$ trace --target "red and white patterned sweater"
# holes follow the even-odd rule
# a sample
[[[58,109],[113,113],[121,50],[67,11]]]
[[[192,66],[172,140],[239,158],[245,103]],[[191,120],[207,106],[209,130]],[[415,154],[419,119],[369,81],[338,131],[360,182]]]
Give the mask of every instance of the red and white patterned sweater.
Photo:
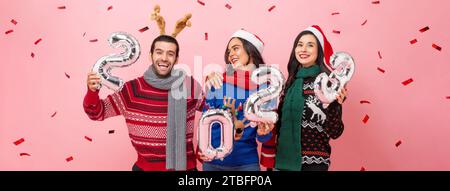
[[[155,88],[146,82],[143,77],[139,77],[124,84],[122,90],[110,95],[105,99],[100,100],[98,91],[94,92],[88,89],[84,99],[83,105],[85,112],[91,120],[101,121],[107,118],[120,115],[124,116],[128,129],[130,139],[132,144],[136,150],[138,155],[136,165],[143,170],[164,171],[172,169],[166,169],[165,161],[166,157],[165,153],[166,137],[168,99],[169,91]],[[191,85],[191,95],[187,98],[186,131],[186,138],[187,144],[186,148],[187,160],[187,170],[196,168],[196,157],[193,147],[193,135],[195,112],[202,108],[202,101],[198,95],[201,93],[198,87],[194,88],[193,85],[198,84],[191,76],[189,85]]]

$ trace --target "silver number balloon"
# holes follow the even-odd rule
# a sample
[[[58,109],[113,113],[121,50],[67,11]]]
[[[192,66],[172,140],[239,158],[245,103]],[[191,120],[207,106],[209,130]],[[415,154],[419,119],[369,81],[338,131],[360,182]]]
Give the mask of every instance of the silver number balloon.
[[[114,91],[119,91],[123,88],[124,81],[118,77],[112,75],[111,72],[112,68],[120,67],[120,68],[129,66],[137,61],[140,55],[140,46],[137,40],[132,36],[124,32],[116,32],[111,34],[108,40],[111,47],[116,48],[122,48],[126,50],[119,54],[112,54],[101,57],[94,65],[92,71],[98,73],[101,78],[101,84],[97,85],[97,89],[100,89],[103,84],[110,89]]]
[[[232,152],[233,143],[234,137],[234,128],[231,114],[227,111],[220,109],[210,109],[203,114],[200,119],[198,130],[198,143],[200,151],[209,159],[222,159]],[[211,145],[211,135],[212,125],[217,122],[220,123],[221,129],[221,139],[219,147],[215,148]]]
[[[283,84],[285,80],[283,74],[277,69],[273,67],[268,66],[260,67],[252,72],[251,79],[254,82],[259,85],[269,82],[270,83],[268,87],[260,90],[250,95],[244,105],[244,114],[247,119],[253,122],[266,122],[275,123],[278,119],[278,115],[276,112],[265,110],[262,106],[266,103],[273,99],[277,99],[281,93]],[[251,126],[254,127],[254,125]]]
[[[314,90],[316,95],[322,103],[325,109],[331,103],[335,100],[338,93],[351,78],[354,72],[355,68],[355,64],[353,59],[348,53],[342,52],[335,52],[330,58],[331,67],[333,68],[329,76],[325,73],[322,73],[316,77],[314,84]]]

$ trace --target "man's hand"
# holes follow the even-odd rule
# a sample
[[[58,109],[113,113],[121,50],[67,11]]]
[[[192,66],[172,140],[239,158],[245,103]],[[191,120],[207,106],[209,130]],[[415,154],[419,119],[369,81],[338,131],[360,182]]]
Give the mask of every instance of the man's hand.
[[[97,86],[101,83],[101,79],[99,75],[98,77],[98,74],[94,72],[90,72],[89,74],[88,72],[87,81],[87,85],[90,90],[94,92],[98,91],[97,87],[99,87]]]

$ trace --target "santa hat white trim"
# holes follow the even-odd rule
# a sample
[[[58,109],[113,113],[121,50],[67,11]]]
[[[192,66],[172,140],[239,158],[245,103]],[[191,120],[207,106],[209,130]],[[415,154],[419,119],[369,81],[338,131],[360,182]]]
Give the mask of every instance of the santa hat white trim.
[[[253,45],[254,45],[261,55],[264,49],[264,42],[257,36],[256,35],[249,32],[245,30],[241,29],[241,30],[236,31],[232,36],[231,38],[238,37],[244,39],[248,41]]]
[[[333,71],[333,69],[331,66],[330,61],[330,57],[334,54],[333,49],[331,45],[325,36],[323,32],[319,26],[315,25],[314,25],[305,29],[305,31],[309,31],[313,33],[317,38],[318,39],[323,51],[325,63],[326,67],[331,71]]]

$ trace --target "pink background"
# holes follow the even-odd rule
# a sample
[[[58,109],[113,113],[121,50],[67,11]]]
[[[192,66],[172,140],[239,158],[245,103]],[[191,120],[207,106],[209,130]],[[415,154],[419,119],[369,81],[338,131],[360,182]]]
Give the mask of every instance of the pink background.
[[[140,41],[143,54],[134,65],[113,72],[125,80],[130,80],[143,74],[149,63],[147,54],[152,40],[158,35],[158,29],[148,17],[154,5],[159,3],[167,23],[167,31],[172,32],[175,21],[188,12],[192,13],[193,27],[185,29],[177,38],[182,46],[180,62],[194,68],[194,56],[202,56],[200,69],[213,64],[223,65],[223,53],[230,34],[242,27],[257,34],[264,40],[266,47],[263,56],[269,64],[279,64],[284,72],[294,39],[301,30],[312,24],[320,25],[335,49],[351,53],[356,61],[356,73],[348,86],[350,95],[344,105],[343,118],[346,129],[340,139],[332,141],[332,164],[330,170],[421,170],[450,170],[450,138],[450,88],[450,69],[448,49],[450,45],[450,33],[448,8],[450,3],[444,0],[425,1],[413,0],[383,0],[378,4],[372,4],[370,0],[300,1],[251,0],[247,1],[230,0],[224,1],[201,0],[207,5],[201,6],[196,0],[184,1],[148,1],[143,0],[123,1],[100,1],[0,0],[0,55],[2,66],[0,77],[1,98],[0,103],[0,170],[129,170],[137,157],[128,137],[124,120],[121,116],[101,122],[90,121],[82,110],[82,100],[86,91],[86,75],[97,59],[106,54],[119,51],[111,49],[106,41],[111,32],[122,31],[130,33]],[[24,137],[25,142],[16,146],[12,142]],[[410,78],[414,79],[407,87],[400,83]],[[442,47],[441,52],[431,47],[433,43]],[[112,92],[107,89],[102,89],[101,97]],[[142,33],[137,30],[149,25],[149,30]],[[431,29],[423,33],[418,31],[427,25]],[[370,117],[366,124],[361,121],[366,114]],[[360,104],[360,100],[368,100],[372,104]],[[208,33],[209,40],[204,40],[204,32]],[[418,42],[412,45],[409,41],[416,38]],[[11,19],[17,20],[17,25],[10,23]],[[377,67],[384,69],[385,73],[378,72]],[[73,160],[66,163],[66,158],[71,156]],[[231,10],[224,7],[227,3],[231,5]],[[35,46],[34,42],[40,38],[41,42]],[[108,134],[108,130],[115,130],[115,134]],[[32,156],[18,156],[27,152]],[[277,6],[271,11],[267,11],[272,5]],[[84,136],[92,138],[92,142],[87,141]],[[401,139],[402,145],[394,146]],[[201,70],[196,77],[202,78]],[[88,42],[96,38],[99,42]],[[340,34],[332,33],[339,29]],[[341,14],[332,15],[333,11]],[[12,33],[4,34],[12,29]],[[65,5],[66,9],[58,8]],[[382,58],[377,55],[379,50]],[[112,10],[106,11],[112,5]]]

